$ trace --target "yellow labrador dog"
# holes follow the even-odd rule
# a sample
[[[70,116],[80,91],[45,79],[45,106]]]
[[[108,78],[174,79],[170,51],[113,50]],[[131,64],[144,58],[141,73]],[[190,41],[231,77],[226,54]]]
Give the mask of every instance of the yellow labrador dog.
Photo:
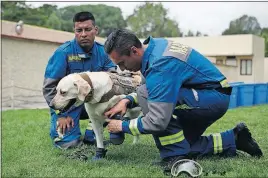
[[[103,130],[103,125],[106,119],[103,113],[112,107],[120,100],[128,94],[135,92],[136,88],[141,84],[141,75],[135,74],[130,76],[122,75],[117,74],[119,73],[101,72],[84,72],[78,73],[70,74],[61,79],[57,86],[57,92],[51,103],[54,108],[58,110],[64,110],[68,109],[73,105],[77,106],[85,104],[85,108],[92,123],[92,126],[95,133],[97,145],[97,152],[105,151],[104,145]],[[134,119],[140,115],[141,111],[136,109],[134,110],[128,110],[127,113],[129,118]],[[138,137],[135,135],[133,143],[135,143],[138,141]]]

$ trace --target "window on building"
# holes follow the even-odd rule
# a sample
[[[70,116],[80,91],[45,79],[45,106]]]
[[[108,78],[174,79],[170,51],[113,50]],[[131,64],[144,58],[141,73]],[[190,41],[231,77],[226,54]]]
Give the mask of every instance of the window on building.
[[[223,64],[223,59],[216,59],[216,64],[223,65],[224,63]]]
[[[241,75],[252,75],[252,60],[250,59],[244,60],[246,59],[242,59],[241,61],[240,72]]]
[[[226,61],[226,65],[231,66],[237,66],[237,61],[236,56],[227,56]]]

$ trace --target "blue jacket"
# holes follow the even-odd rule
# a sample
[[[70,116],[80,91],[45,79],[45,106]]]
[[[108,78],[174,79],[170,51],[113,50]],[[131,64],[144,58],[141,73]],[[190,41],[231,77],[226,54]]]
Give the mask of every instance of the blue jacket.
[[[95,41],[90,53],[85,53],[75,39],[74,40],[68,41],[61,45],[54,53],[50,58],[47,65],[45,72],[45,77],[43,85],[43,95],[49,105],[56,93],[56,87],[61,78],[71,73],[75,73],[87,71],[102,71],[115,70],[116,67],[109,58],[102,45],[96,42]]]
[[[167,39],[149,37],[144,43],[148,45],[143,57],[141,71],[146,81],[146,86],[148,93],[148,103],[149,113],[144,117],[129,122],[123,122],[123,128],[124,132],[132,133],[151,133],[161,131],[165,129],[169,122],[171,117],[174,113],[174,108],[178,105],[180,105],[179,100],[179,92],[180,88],[207,89],[211,89],[229,87],[228,83],[224,75],[205,57],[195,50],[185,45],[165,40]],[[126,97],[131,100],[130,106],[135,106],[134,102],[136,101],[132,94],[132,96],[128,96]]]

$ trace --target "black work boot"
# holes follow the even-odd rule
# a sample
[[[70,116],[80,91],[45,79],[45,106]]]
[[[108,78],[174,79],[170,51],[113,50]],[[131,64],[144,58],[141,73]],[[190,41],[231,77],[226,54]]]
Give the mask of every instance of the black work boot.
[[[254,138],[252,137],[250,132],[245,123],[240,123],[233,129],[235,137],[235,142],[237,150],[240,150],[245,152],[251,155],[252,156],[257,157],[261,157],[263,154],[259,146]]]

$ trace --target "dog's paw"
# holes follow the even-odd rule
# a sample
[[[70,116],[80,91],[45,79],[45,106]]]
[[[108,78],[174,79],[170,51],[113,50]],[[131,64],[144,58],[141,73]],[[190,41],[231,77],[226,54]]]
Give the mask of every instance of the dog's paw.
[[[102,148],[96,148],[96,152],[95,156],[92,157],[93,162],[94,161],[99,160],[105,158],[107,151],[106,149]]]
[[[114,145],[119,145],[123,143],[125,139],[125,134],[122,132],[118,132],[120,133],[110,133],[110,142]]]

